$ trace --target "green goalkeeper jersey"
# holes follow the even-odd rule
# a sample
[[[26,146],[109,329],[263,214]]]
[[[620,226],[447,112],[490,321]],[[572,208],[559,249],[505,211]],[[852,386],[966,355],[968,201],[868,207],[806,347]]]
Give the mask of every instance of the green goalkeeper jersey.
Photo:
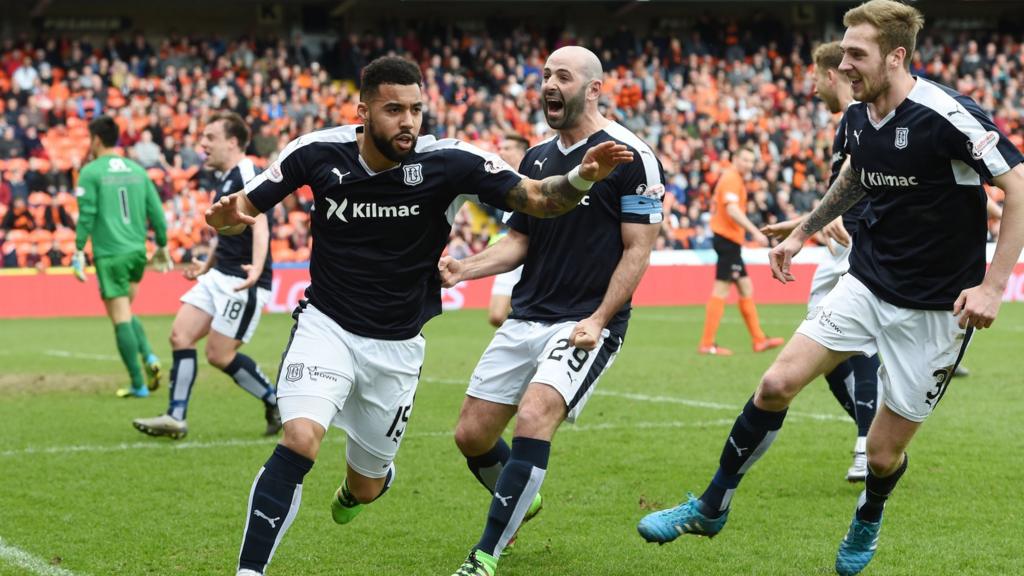
[[[160,199],[154,185],[143,168],[134,161],[112,154],[99,157],[81,169],[76,193],[79,207],[79,220],[77,225],[76,248],[82,250],[91,235],[94,259],[146,250],[147,220],[154,230],[157,244],[162,247],[166,245],[166,223]]]

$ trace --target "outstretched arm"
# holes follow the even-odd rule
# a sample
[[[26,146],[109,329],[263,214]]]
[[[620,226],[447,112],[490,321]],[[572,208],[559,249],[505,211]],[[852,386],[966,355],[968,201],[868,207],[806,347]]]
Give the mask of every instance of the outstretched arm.
[[[589,317],[579,322],[572,332],[571,341],[574,347],[590,350],[594,349],[600,340],[601,332],[633,294],[649,264],[651,252],[659,231],[659,224],[622,223],[621,227],[623,246],[623,252],[610,280],[603,299],[597,310]]]
[[[579,167],[570,171],[568,175],[552,176],[540,181],[524,178],[507,193],[505,201],[512,210],[542,218],[551,218],[566,213],[576,207],[594,183],[607,177],[615,167],[633,161],[633,154],[627,146],[608,141],[589,149]]]
[[[254,225],[260,212],[249,200],[245,192],[241,191],[230,195],[222,197],[219,201],[210,206],[205,213],[206,222],[220,234],[229,236],[241,234],[247,226]]]
[[[463,281],[494,275],[513,270],[525,260],[527,252],[529,240],[528,236],[515,230],[510,230],[507,236],[479,253],[462,260],[457,260],[448,256],[444,256],[439,260],[438,267],[443,287],[449,288]]]
[[[790,235],[786,240],[774,248],[770,254],[770,262],[773,276],[784,284],[795,279],[789,271],[792,257],[798,253],[808,238],[841,215],[863,198],[866,192],[847,159],[838,176],[819,205]]]

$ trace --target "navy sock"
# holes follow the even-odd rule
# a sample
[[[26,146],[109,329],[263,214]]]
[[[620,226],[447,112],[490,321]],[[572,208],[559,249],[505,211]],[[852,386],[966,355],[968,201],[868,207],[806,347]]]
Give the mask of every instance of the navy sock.
[[[864,490],[861,495],[856,514],[858,519],[863,521],[874,522],[880,521],[886,500],[890,495],[898,482],[908,467],[909,456],[904,454],[903,462],[897,470],[888,476],[879,478],[869,466]]]
[[[276,405],[276,397],[275,390],[267,377],[252,358],[242,353],[236,353],[235,357],[229,365],[225,367],[222,371],[232,377],[239,386],[255,397],[270,405]]]
[[[876,355],[871,357],[856,356],[848,361],[853,367],[854,379],[854,394],[856,414],[855,418],[858,428],[858,436],[866,436],[876,413],[878,400],[878,371],[880,364],[879,357]]]
[[[712,481],[700,498],[701,512],[710,517],[718,517],[728,509],[734,492],[744,475],[750,468],[770,447],[783,423],[787,410],[779,412],[769,412],[756,407],[752,397],[746,404],[736,421],[724,446],[720,460],[720,465]]]
[[[294,519],[300,505],[303,479],[315,462],[279,444],[254,480],[247,511],[246,525],[239,559],[238,569],[248,569],[263,573],[281,538]]]
[[[476,548],[495,557],[499,557],[502,551],[515,533],[539,490],[545,476],[551,444],[547,441],[523,437],[513,437],[511,454],[497,482],[484,532]]]
[[[470,470],[477,479],[489,492],[493,494],[498,480],[505,465],[510,458],[510,448],[503,438],[499,437],[497,443],[487,452],[477,456],[466,457],[467,464]]]
[[[857,420],[855,412],[855,403],[847,386],[847,380],[853,373],[853,367],[850,359],[841,363],[831,372],[824,377],[828,383],[830,390],[837,401],[854,421]]]
[[[341,487],[339,501],[343,505],[350,508],[361,504],[349,490],[346,478]],[[393,462],[388,469],[383,487],[378,495],[367,503],[371,503],[381,498],[390,488],[394,480],[396,470]]]
[[[178,420],[185,420],[192,388],[196,378],[197,368],[197,355],[195,349],[186,349],[182,350],[175,350],[172,354],[173,362],[170,375],[170,398],[168,414]]]

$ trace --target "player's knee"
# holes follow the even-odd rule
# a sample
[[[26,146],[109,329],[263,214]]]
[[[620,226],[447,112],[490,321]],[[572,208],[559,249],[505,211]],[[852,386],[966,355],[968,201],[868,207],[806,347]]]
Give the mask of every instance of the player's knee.
[[[888,476],[899,467],[902,461],[903,453],[883,450],[878,450],[872,451],[869,446],[869,450],[867,455],[868,465],[873,473],[877,476],[884,477]]]
[[[766,408],[785,408],[794,398],[799,387],[785,371],[777,369],[773,365],[763,376],[757,392],[759,403]]]
[[[523,435],[533,437],[545,437],[551,435],[564,417],[566,412],[564,404],[526,399],[519,408],[517,416],[516,429],[516,436]]]
[[[455,442],[461,453],[466,456],[476,456],[485,453],[489,448],[486,444],[486,440],[483,436],[482,431],[468,419],[461,418],[456,428],[454,436]]]
[[[315,460],[317,456],[321,441],[321,437],[311,426],[293,425],[292,421],[285,424],[285,431],[281,443],[291,450],[311,460]]]
[[[172,327],[171,334],[170,332],[169,340],[172,350],[181,350],[191,348],[193,347],[193,343],[187,332],[179,328]]]
[[[222,350],[208,345],[205,350],[206,358],[210,365],[222,370],[226,368],[231,363],[234,358],[235,352],[232,350]]]

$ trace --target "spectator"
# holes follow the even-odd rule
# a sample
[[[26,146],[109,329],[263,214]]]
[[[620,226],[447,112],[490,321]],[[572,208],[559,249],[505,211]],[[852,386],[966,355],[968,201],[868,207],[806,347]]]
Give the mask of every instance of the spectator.
[[[149,130],[143,130],[140,135],[140,139],[132,148],[132,156],[142,167],[147,169],[157,167],[163,167],[165,162],[160,147],[154,141],[154,134]]]
[[[4,231],[17,230],[22,230],[30,232],[36,229],[37,225],[27,206],[27,201],[23,198],[15,198],[12,202],[9,209],[0,226]]]

